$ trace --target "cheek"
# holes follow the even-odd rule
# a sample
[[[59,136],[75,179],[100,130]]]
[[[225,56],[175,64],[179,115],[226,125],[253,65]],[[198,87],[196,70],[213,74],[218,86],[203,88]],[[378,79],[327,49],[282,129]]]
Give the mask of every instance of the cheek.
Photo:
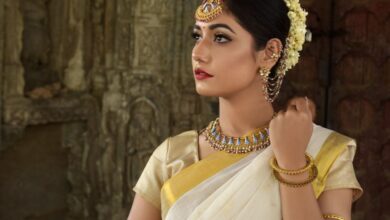
[[[255,81],[256,77],[256,71],[257,69],[255,61],[249,48],[242,48],[230,49],[222,48],[219,50],[213,51],[211,65],[214,77],[205,81],[198,81],[196,84],[196,90],[200,95],[217,97],[228,96],[235,93],[247,88]]]
[[[218,72],[217,79],[224,85],[231,88],[237,88],[241,87],[246,86],[251,83],[254,79],[256,71],[256,64],[250,48],[239,48],[239,47],[222,56],[216,62],[217,68],[221,70]]]
[[[220,47],[220,46],[212,48],[209,55],[210,61],[207,66],[214,76],[214,77],[204,81],[196,81],[196,89],[199,94],[205,96],[210,96],[219,97],[231,95],[249,87],[256,79],[256,74],[257,68],[255,59],[253,56],[253,50],[248,42],[235,42],[235,44]],[[242,45],[248,45],[246,47]]]

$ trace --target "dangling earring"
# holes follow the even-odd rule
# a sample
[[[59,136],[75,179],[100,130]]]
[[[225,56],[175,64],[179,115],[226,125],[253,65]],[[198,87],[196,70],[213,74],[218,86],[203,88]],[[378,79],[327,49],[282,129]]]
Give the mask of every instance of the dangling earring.
[[[274,101],[277,97],[280,91],[284,76],[283,74],[277,73],[274,77],[270,76],[271,72],[271,70],[266,68],[260,68],[258,72],[258,73],[261,77],[263,81],[263,93],[265,97],[266,100],[270,103],[274,102]]]
[[[261,78],[263,82],[263,93],[267,101],[269,101],[270,100],[268,92],[269,88],[269,81],[268,83],[270,73],[271,73],[270,69],[261,67],[260,68],[258,72],[258,73]]]
[[[273,53],[271,56],[272,59],[276,61],[280,58],[280,55],[276,53]]]
[[[260,76],[261,76],[263,80],[267,81],[268,79],[268,77],[271,72],[269,69],[265,68],[260,68],[258,72]]]

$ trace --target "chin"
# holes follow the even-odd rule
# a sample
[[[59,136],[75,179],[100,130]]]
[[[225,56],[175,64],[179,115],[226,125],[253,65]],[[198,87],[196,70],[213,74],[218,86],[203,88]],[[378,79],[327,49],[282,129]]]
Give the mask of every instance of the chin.
[[[215,95],[211,95],[213,94],[209,92],[209,91],[201,89],[196,89],[197,94],[201,95],[200,96],[208,97],[212,97]]]
[[[218,97],[219,95],[215,90],[205,87],[197,85],[196,86],[196,91],[200,96],[211,97]]]
[[[200,96],[209,97],[228,97],[233,93],[230,93],[226,91],[217,90],[214,88],[208,88],[204,87],[196,86],[196,91]]]

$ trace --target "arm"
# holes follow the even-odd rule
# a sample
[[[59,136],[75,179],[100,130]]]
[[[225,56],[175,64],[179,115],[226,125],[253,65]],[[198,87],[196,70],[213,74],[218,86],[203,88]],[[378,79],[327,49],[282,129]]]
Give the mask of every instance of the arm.
[[[297,170],[306,166],[305,152],[313,131],[312,120],[312,114],[311,114],[308,101],[300,98],[291,102],[287,112],[280,112],[276,118],[271,121],[270,128],[270,137],[274,153],[278,164],[281,168],[289,170]],[[317,200],[315,196],[313,188],[311,184],[296,188],[282,184],[280,184],[280,188],[282,208],[282,215],[284,220],[324,220],[323,214],[333,214],[342,217],[346,220],[350,220],[351,216],[352,193],[352,189],[331,190],[324,192],[322,196]],[[308,172],[298,175],[288,175],[280,174],[283,179],[289,182],[303,182],[309,178]]]
[[[130,213],[127,219],[128,220],[161,220],[161,215],[159,210],[136,193]]]
[[[142,173],[136,185],[134,186],[133,191],[136,193],[130,213],[127,220],[161,220],[161,212],[160,193],[162,186],[164,182],[168,177],[165,160],[168,146],[169,138],[167,138],[164,142],[157,147],[151,156]]]
[[[280,183],[283,219],[286,220],[293,220],[297,219],[323,220],[322,214],[333,214],[342,217],[346,220],[351,220],[352,193],[352,189],[343,189],[331,190],[323,192],[318,201],[315,197],[312,185],[310,184],[300,188],[293,188]],[[303,174],[299,176],[289,176],[283,175],[283,178],[290,181],[302,182],[308,178],[308,174]]]

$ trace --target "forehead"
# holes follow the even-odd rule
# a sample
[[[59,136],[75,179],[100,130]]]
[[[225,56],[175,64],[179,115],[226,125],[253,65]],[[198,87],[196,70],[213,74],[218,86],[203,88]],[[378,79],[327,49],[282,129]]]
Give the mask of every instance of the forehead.
[[[223,23],[229,25],[232,29],[239,30],[241,27],[232,15],[224,12],[225,13],[223,13],[213,20],[209,22],[205,22],[197,20],[196,20],[195,24],[201,28],[202,29],[207,29],[210,25]]]

